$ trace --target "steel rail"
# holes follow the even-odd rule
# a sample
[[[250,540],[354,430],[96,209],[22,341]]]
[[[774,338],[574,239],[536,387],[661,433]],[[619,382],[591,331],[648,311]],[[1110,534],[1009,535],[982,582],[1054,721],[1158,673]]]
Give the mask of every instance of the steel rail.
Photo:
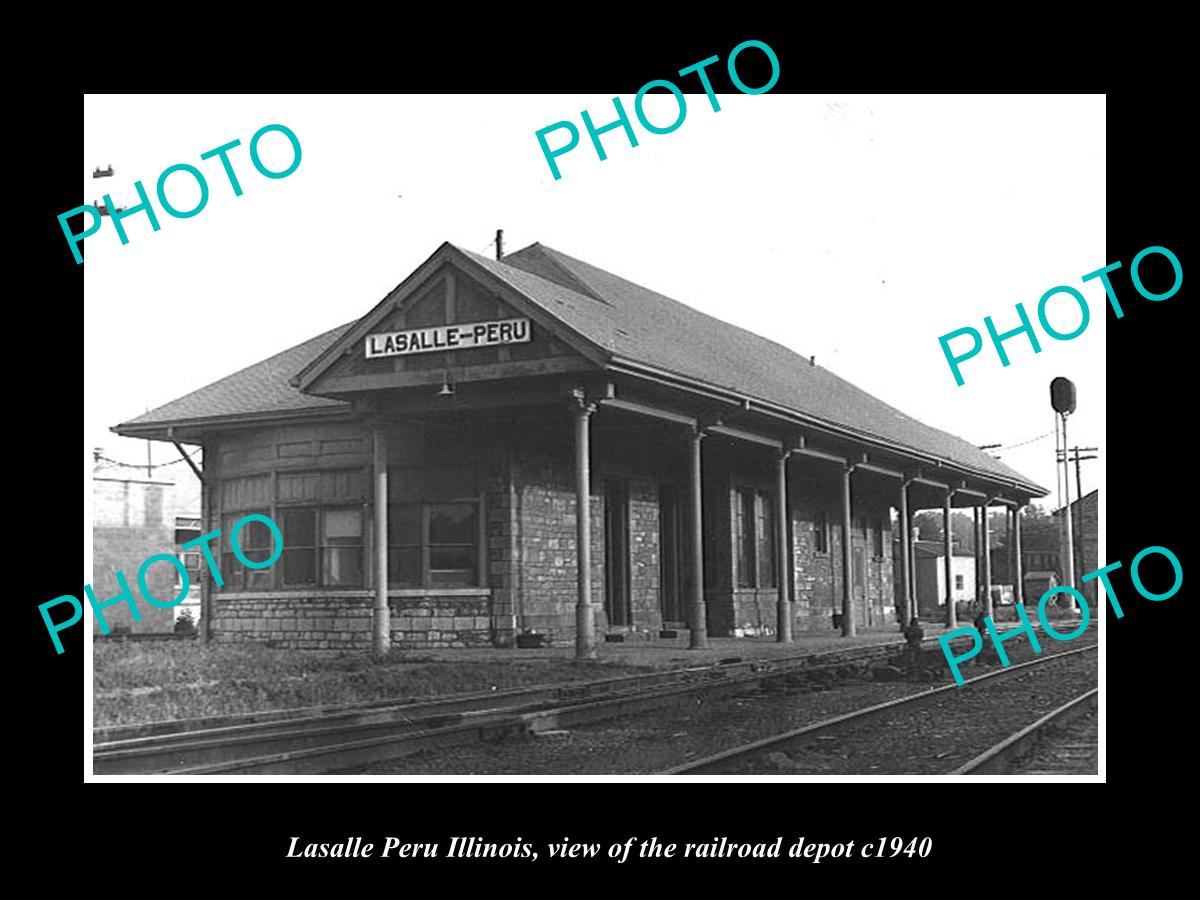
[[[1004,774],[1009,771],[1013,762],[1031,750],[1046,737],[1048,729],[1062,725],[1097,708],[1099,688],[1094,688],[1077,697],[1002,741],[957,769],[951,774],[960,775]]]
[[[651,695],[664,689],[705,690],[723,683],[741,687],[764,678],[819,670],[888,656],[904,646],[903,642],[887,642],[859,647],[779,658],[753,659],[580,682],[536,686],[500,692],[481,692],[401,702],[382,700],[339,706],[306,708],[202,719],[202,727],[189,727],[193,719],[115,727],[95,731],[106,738],[93,744],[94,774],[129,774],[192,769],[338,744],[351,735],[397,739],[408,733],[418,742],[436,730],[456,725],[468,730],[494,724],[503,716],[542,716],[549,710],[563,710],[573,704]]]
[[[731,693],[752,689],[759,682],[887,657],[906,644],[892,641],[865,646],[778,658],[754,659],[587,681],[398,702],[385,700],[329,707],[315,707],[200,719],[208,727],[188,728],[193,719],[97,730],[110,738],[93,747],[93,770],[96,775],[166,773],[284,773],[319,772],[408,755],[431,748],[465,744],[509,734],[602,720],[669,704],[688,694]],[[937,636],[927,638],[922,645],[937,644]],[[340,756],[359,761],[342,763]]]
[[[1009,666],[965,680],[962,685],[953,684],[930,689],[858,710],[762,739],[668,769],[662,775],[729,774],[729,769],[770,750],[803,738],[808,738],[837,729],[848,724],[859,724],[903,706],[920,704],[932,698],[967,689],[985,682],[1008,678],[1036,667],[1070,658],[1098,648],[1098,643],[1072,650],[1046,655],[1030,661]]]

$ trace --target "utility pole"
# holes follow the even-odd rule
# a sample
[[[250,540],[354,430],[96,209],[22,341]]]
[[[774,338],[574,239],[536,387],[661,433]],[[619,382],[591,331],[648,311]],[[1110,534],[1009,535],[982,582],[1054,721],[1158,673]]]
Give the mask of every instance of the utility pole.
[[[1080,456],[1083,453],[1095,453],[1099,449],[1095,447],[1082,447],[1076,446],[1068,449],[1066,453],[1070,455],[1066,461],[1074,462],[1075,466],[1077,489],[1077,499],[1082,498],[1081,474],[1081,462],[1089,460],[1098,459],[1097,455]]]
[[[147,460],[146,466],[147,478],[149,479],[153,478],[152,449],[152,442],[146,438]],[[149,412],[149,406],[146,407],[146,412]]]
[[[1060,460],[1056,459],[1056,471],[1064,499],[1062,506],[1065,534],[1066,559],[1064,568],[1065,584],[1074,588],[1076,573],[1071,509],[1069,468],[1065,457],[1068,445],[1067,428],[1067,417],[1076,411],[1076,392],[1074,383],[1063,377],[1057,377],[1051,383],[1050,388],[1052,408],[1056,414],[1056,433],[1061,429],[1061,444],[1056,439],[1056,444],[1062,448],[1061,460],[1062,466],[1057,465]]]
[[[1099,450],[1095,447],[1076,447],[1066,448],[1060,457],[1065,469],[1073,460],[1075,467],[1076,481],[1077,487],[1076,502],[1081,501],[1083,497],[1081,479],[1081,461],[1098,459],[1097,455],[1082,456],[1081,454]],[[1078,558],[1083,545],[1081,540],[1078,545],[1072,548],[1075,557],[1072,561],[1077,572],[1081,573],[1083,569],[1082,560]],[[1068,506],[1067,515],[1070,520],[1075,518]],[[1081,528],[1083,511],[1081,506],[1080,511],[1080,526]]]

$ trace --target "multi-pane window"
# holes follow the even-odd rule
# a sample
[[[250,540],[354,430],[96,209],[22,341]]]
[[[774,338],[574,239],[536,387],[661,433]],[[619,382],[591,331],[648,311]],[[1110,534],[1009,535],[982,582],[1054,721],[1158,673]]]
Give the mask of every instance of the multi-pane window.
[[[371,501],[367,468],[321,470],[296,469],[222,480],[219,505],[223,511],[220,562],[225,591],[363,588],[371,582],[366,551],[371,539]],[[389,468],[388,530],[389,584],[394,587],[476,587],[487,584],[479,533],[484,505],[477,490],[473,466],[449,465],[437,467],[393,467]],[[271,518],[282,534],[283,548],[277,561],[264,570],[249,569],[234,556],[228,537],[233,524],[252,512]],[[268,560],[276,548],[269,529],[261,522],[250,522],[241,529],[238,542],[247,558],[257,561]]]
[[[430,583],[435,586],[454,585],[471,585],[476,583],[477,549],[477,503],[461,504],[437,504],[428,506],[428,535]]]
[[[776,535],[774,510],[769,493],[750,489],[736,489],[734,536],[737,555],[737,584],[739,588],[768,588],[776,586]]]
[[[221,570],[225,590],[266,590],[271,588],[271,569],[252,569],[246,566],[238,559],[233,550],[232,539],[233,526],[249,512],[224,516],[221,538]],[[274,539],[268,526],[260,520],[253,520],[243,524],[238,533],[238,545],[244,557],[255,562],[263,562],[270,558],[274,551]],[[259,511],[260,515],[269,515],[269,511]],[[285,548],[287,543],[285,534]]]
[[[389,581],[394,587],[421,587],[478,586],[480,582],[478,537],[479,515],[479,501],[464,502],[392,504],[389,510],[388,542],[389,546]]]
[[[317,585],[317,510],[312,508],[281,509],[279,522],[284,538],[284,549],[281,561],[281,586],[286,587]]]
[[[322,584],[330,586],[360,586],[364,584],[363,571],[364,564],[363,513],[361,508],[323,509],[322,516],[320,571]]]
[[[223,590],[232,592],[254,590],[294,590],[308,588],[360,588],[365,586],[366,503],[368,482],[365,468],[317,470],[289,470],[225,479],[220,484],[219,502],[223,515],[220,543]],[[264,570],[249,569],[235,557],[230,537],[233,524],[253,512],[272,519],[282,536],[283,548],[277,560]],[[261,562],[271,558],[276,549],[271,530],[263,521],[248,522],[239,531],[239,545],[248,559]]]
[[[735,522],[735,539],[737,551],[737,584],[739,588],[754,588],[754,564],[755,546],[753,525],[754,521],[755,492],[747,489],[739,489],[736,493]]]
[[[363,586],[363,514],[361,508],[338,508],[298,507],[279,510],[279,522],[284,539],[284,549],[281,561],[280,586],[285,588],[306,586],[359,587]]]
[[[828,553],[830,539],[829,526],[827,514],[823,508],[817,511],[816,519],[814,523],[814,545],[816,553]]]
[[[758,587],[763,588],[775,587],[777,583],[776,554],[775,553],[776,545],[775,510],[769,494],[760,491],[757,498],[758,511],[756,539],[758,554]]]

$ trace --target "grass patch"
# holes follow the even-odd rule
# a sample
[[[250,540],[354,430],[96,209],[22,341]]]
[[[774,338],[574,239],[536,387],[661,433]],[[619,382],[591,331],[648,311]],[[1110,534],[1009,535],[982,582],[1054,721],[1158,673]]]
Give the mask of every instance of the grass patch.
[[[378,662],[363,652],[282,650],[255,645],[209,645],[187,642],[142,643],[98,642],[94,646],[94,726],[101,726],[319,705],[438,696],[445,694],[508,689],[540,684],[603,678],[653,670],[616,661],[580,663],[562,659],[530,660],[438,661],[397,652]]]

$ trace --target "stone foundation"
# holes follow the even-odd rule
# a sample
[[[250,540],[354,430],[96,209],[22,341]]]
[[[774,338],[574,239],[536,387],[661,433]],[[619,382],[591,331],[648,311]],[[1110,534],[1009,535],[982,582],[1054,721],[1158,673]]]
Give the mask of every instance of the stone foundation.
[[[216,641],[230,643],[257,641],[279,648],[310,649],[369,650],[372,644],[373,594],[360,591],[341,594],[318,593],[222,595],[216,603],[213,636]],[[511,617],[492,617],[490,592],[486,589],[465,590],[459,589],[413,596],[406,592],[394,592],[390,599],[393,648],[406,649],[490,646],[501,641],[513,642]]]

